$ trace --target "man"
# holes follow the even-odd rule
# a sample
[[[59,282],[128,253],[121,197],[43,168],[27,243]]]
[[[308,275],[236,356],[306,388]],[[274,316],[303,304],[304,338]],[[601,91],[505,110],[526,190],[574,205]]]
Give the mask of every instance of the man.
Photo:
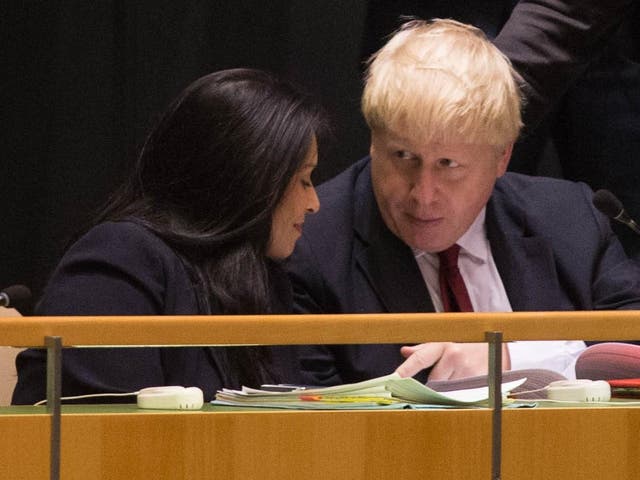
[[[626,257],[606,218],[592,207],[591,190],[584,184],[505,173],[521,127],[520,94],[510,63],[479,29],[450,20],[416,21],[406,23],[374,57],[368,70],[361,109],[371,130],[370,155],[318,189],[322,207],[318,215],[308,221],[289,266],[300,313],[439,312],[445,310],[508,311],[640,308],[640,269]],[[417,375],[420,380],[447,380],[487,373],[487,347],[483,344],[430,343],[412,347],[397,345],[310,346],[301,360],[312,384],[330,384],[351,382],[390,373],[396,369],[403,377]],[[571,377],[576,356],[584,349],[584,342],[514,342],[505,347],[505,369],[546,368]],[[460,269],[467,292],[460,298],[439,265],[449,261]]]

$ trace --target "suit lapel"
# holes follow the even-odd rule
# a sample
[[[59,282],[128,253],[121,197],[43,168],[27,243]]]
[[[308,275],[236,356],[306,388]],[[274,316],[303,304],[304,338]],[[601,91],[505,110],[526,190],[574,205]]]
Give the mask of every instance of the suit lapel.
[[[495,191],[487,207],[486,226],[493,256],[509,299],[513,311],[557,310],[561,304],[561,292],[552,251],[547,241],[542,236],[531,233],[528,227],[529,218],[522,209],[505,201],[505,197]]]
[[[380,215],[373,193],[370,174],[370,167],[366,167],[358,178],[356,185],[356,199],[354,228],[356,232],[356,237],[360,242],[355,242],[354,252],[357,264],[366,277],[387,311],[392,312],[433,312],[434,308],[424,281],[411,249],[392,233],[385,225]]]

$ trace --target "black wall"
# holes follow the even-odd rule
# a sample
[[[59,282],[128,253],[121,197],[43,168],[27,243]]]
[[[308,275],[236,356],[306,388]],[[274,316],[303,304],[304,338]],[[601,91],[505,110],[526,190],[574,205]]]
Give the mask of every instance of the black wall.
[[[122,176],[154,119],[179,91],[198,76],[219,69],[244,66],[263,68],[292,78],[317,95],[330,114],[336,133],[331,144],[322,151],[316,181],[325,180],[368,152],[368,135],[359,114],[361,37],[366,8],[364,0],[342,0],[311,2],[304,0],[235,1],[144,1],[106,0],[95,2],[11,2],[2,19],[6,68],[1,88],[4,112],[1,182],[0,289],[16,282],[30,286],[37,297],[63,251],[67,239],[90,218]]]
[[[153,121],[178,92],[197,77],[215,70],[234,67],[261,67],[297,81],[316,96],[329,112],[335,134],[330,144],[322,146],[315,183],[324,181],[367,153],[369,136],[359,111],[363,55],[377,49],[388,28],[396,28],[398,12],[425,17],[453,16],[485,28],[491,36],[507,17],[515,0],[465,2],[450,0],[317,0],[196,0],[181,2],[166,0],[116,0],[48,2],[10,0],[0,16],[3,74],[0,92],[3,111],[0,176],[0,288],[19,282],[30,286],[38,298],[50,272],[59,259],[69,238],[89,219],[126,172]],[[639,48],[638,7],[623,29],[624,49],[612,49],[574,86],[559,107],[562,115],[550,116],[545,126],[517,146],[510,169],[527,173],[560,176],[589,183],[594,188],[609,188],[621,197],[632,216],[640,218],[638,151]],[[623,226],[615,225],[628,251],[640,258],[639,238]],[[563,138],[561,144],[550,142],[549,131]],[[595,118],[607,127],[587,128]]]

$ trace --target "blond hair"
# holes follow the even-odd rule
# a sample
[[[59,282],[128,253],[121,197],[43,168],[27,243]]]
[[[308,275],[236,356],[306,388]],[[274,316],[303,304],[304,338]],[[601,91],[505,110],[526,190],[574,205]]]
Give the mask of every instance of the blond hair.
[[[419,136],[420,140],[425,142],[483,144],[504,146],[517,140],[521,127],[521,94],[516,82],[517,77],[508,59],[489,41],[480,29],[451,20],[436,19],[431,21],[413,20],[404,24],[381,50],[372,56],[369,62],[362,101],[362,111],[370,129],[393,129]]]

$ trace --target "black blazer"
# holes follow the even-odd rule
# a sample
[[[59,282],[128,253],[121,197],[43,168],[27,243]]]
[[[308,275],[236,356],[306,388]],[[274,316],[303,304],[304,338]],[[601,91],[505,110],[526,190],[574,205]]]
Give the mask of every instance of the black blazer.
[[[487,207],[486,222],[492,253],[514,311],[538,311],[624,309],[640,309],[640,268],[626,257],[606,218],[593,207],[591,200],[592,192],[586,185],[562,180],[508,173],[498,180]],[[433,312],[434,308],[411,249],[389,231],[382,220],[372,190],[368,156],[317,189],[322,206],[319,213],[307,219],[303,235],[287,265],[294,287],[295,306],[298,312],[325,313]],[[324,384],[356,381],[390,373],[402,362],[398,345],[310,347],[302,360],[305,369],[311,373],[306,382]]]
[[[94,227],[68,250],[53,274],[36,309],[36,315],[197,315],[202,313],[183,262],[163,241],[144,228],[132,222],[109,222]],[[206,400],[211,400],[222,386],[221,367],[209,347],[171,347],[165,348],[89,348],[63,350],[62,396],[69,396],[96,393],[122,393],[136,391],[143,387],[167,385],[197,386],[202,389]],[[19,353],[16,363],[18,379],[11,402],[16,404],[32,404],[46,397],[46,352],[32,349]],[[270,350],[275,363],[270,367],[284,381],[293,383],[299,380],[294,348],[274,347]],[[275,292],[273,302],[278,313],[288,313],[291,309],[291,291],[289,281],[281,268],[272,263],[272,276]],[[135,397],[105,397],[96,399],[99,403],[118,402],[135,402]]]

